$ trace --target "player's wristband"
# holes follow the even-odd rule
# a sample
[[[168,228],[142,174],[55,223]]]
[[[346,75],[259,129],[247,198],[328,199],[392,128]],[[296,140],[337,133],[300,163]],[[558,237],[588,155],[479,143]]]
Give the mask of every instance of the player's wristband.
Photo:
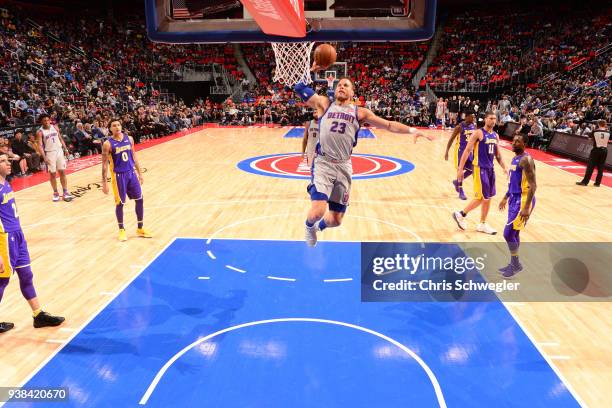
[[[314,90],[302,82],[299,82],[294,86],[294,90],[300,97],[304,102],[308,101],[315,94]]]
[[[510,192],[508,192],[510,191],[506,192],[505,197],[506,199],[510,197]]]
[[[328,89],[327,91],[327,95],[330,100],[334,100],[335,98],[335,93],[333,89]]]

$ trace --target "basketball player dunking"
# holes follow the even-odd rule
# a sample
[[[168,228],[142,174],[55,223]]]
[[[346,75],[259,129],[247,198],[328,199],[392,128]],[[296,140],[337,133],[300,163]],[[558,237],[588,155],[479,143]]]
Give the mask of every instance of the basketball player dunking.
[[[66,166],[66,159],[65,154],[68,150],[57,126],[51,124],[50,115],[44,114],[39,117],[42,126],[37,130],[37,145],[41,158],[46,164],[50,179],[50,183],[53,189],[53,201],[58,202],[60,198],[57,190],[56,171],[59,173],[63,192],[63,200],[68,202],[75,198],[68,192],[67,185],[67,181],[65,172]]]
[[[313,119],[305,124],[304,135],[302,141],[302,160],[306,157],[309,168],[311,168],[313,164],[316,153],[316,146],[318,142],[318,135],[319,131],[318,122],[318,115],[316,109],[313,114]]]
[[[119,230],[118,241],[127,241],[127,236],[123,221],[123,207],[126,201],[126,196],[135,201],[135,207],[137,219],[137,236],[150,239],[153,235],[143,227],[144,209],[141,185],[143,181],[141,169],[135,152],[133,138],[122,132],[121,120],[113,119],[110,125],[111,137],[102,146],[102,189],[104,194],[108,194],[107,173],[109,163],[111,168],[111,178],[116,207],[115,209]]]
[[[457,125],[454,129],[448,141],[445,154],[445,160],[448,160],[449,150],[454,141],[455,145],[453,156],[455,168],[457,170],[462,156],[468,143],[469,139],[476,128],[474,121],[474,113],[467,113],[464,121]],[[464,179],[468,177],[473,173],[472,157],[470,154],[464,166],[465,170],[463,174]],[[461,200],[467,200],[462,185],[457,180],[453,180],[453,184]]]
[[[368,109],[354,105],[353,98],[356,90],[350,78],[341,78],[334,91],[335,101],[331,102],[328,97],[315,94],[314,90],[301,82],[295,85],[294,90],[306,104],[316,110],[319,118],[319,139],[316,149],[317,155],[314,159],[310,184],[307,189],[311,198],[311,207],[307,215],[305,230],[306,241],[309,246],[317,245],[317,232],[340,225],[348,205],[352,178],[351,154],[357,143],[357,135],[361,124],[368,123],[395,133],[413,134],[415,138],[424,136],[413,128],[378,117]],[[313,71],[321,69],[315,62],[312,67]]]
[[[486,221],[490,207],[491,198],[496,195],[495,186],[495,176],[493,160],[495,158],[503,169],[507,175],[507,171],[498,148],[499,137],[493,129],[496,122],[496,115],[491,112],[487,112],[485,116],[485,123],[483,128],[474,131],[461,157],[457,172],[457,182],[462,183],[464,175],[464,167],[473,152],[474,182],[474,198],[463,211],[454,212],[453,216],[460,229],[465,230],[466,226],[465,218],[469,212],[481,205],[481,217],[480,222],[477,227],[477,231],[493,235],[498,232],[487,224]]]
[[[508,191],[499,205],[499,209],[503,210],[508,203],[508,219],[504,231],[504,236],[511,254],[511,259],[509,265],[499,270],[502,274],[504,278],[510,278],[523,269],[519,261],[518,251],[520,244],[520,232],[525,226],[535,206],[535,192],[537,188],[535,173],[535,164],[531,156],[525,152],[526,138],[527,136],[523,134],[517,134],[513,140],[512,147],[516,155],[512,160],[510,168],[510,177]]]
[[[33,314],[33,324],[35,328],[60,325],[64,321],[63,317],[50,315],[42,310],[33,283],[33,275],[30,265],[30,258],[26,240],[21,228],[13,190],[6,180],[11,171],[11,164],[6,154],[0,152],[0,301],[14,271],[19,279],[21,293],[31,307]],[[6,322],[0,322],[0,334],[14,328],[14,323]]]

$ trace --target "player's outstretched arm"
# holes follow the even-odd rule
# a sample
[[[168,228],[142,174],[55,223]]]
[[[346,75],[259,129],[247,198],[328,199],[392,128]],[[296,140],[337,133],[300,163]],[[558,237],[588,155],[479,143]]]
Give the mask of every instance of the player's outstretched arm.
[[[457,125],[454,129],[449,139],[446,147],[445,156],[444,155],[445,160],[448,160],[448,155],[450,148],[455,140],[459,134],[461,130],[461,126]]]
[[[108,194],[109,191],[107,181],[108,170],[109,160],[109,155],[111,147],[110,143],[108,140],[103,143],[102,148],[102,190],[104,194]]]
[[[316,94],[314,90],[303,82],[298,82],[294,87],[294,91],[304,102],[308,106],[312,108],[317,110],[321,114],[327,109],[331,102],[330,102],[329,98]]]
[[[482,132],[483,131],[479,129],[473,132],[460,159],[457,171],[457,182],[463,182],[464,167],[471,153],[473,152],[475,144],[480,141],[484,137]]]
[[[366,123],[391,131],[389,132],[413,135],[415,144],[418,137],[423,137],[433,141],[433,138],[420,132],[415,128],[407,126],[398,122],[388,120],[377,116],[370,110],[366,108],[358,107],[358,119],[360,123]]]
[[[132,137],[128,136],[129,139],[132,146],[132,155],[134,160],[135,166],[138,176],[139,181],[141,185],[145,182],[143,178],[141,169],[134,146],[134,141]]]

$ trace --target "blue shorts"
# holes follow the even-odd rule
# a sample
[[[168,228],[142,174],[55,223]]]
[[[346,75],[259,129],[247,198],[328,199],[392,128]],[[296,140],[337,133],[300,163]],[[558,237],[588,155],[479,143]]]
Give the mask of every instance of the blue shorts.
[[[483,168],[478,166],[474,166],[474,199],[489,199],[496,195],[495,180],[495,173],[493,168]]]
[[[0,256],[2,259],[4,267],[4,271],[0,273],[0,278],[10,278],[14,270],[17,269],[29,266],[31,262],[26,240],[23,233],[20,229],[19,231],[4,233],[0,233]]]
[[[125,204],[126,200],[126,196],[134,200],[142,198],[142,193],[141,186],[135,171],[128,171],[130,172],[116,173],[111,175],[112,185],[116,205]]]
[[[522,230],[526,224],[519,216],[521,209],[525,203],[527,198],[527,194],[519,194],[511,194],[508,201],[508,218],[507,225],[512,225],[514,230]],[[536,202],[535,197],[533,197],[531,205],[530,213],[532,213],[534,209]]]

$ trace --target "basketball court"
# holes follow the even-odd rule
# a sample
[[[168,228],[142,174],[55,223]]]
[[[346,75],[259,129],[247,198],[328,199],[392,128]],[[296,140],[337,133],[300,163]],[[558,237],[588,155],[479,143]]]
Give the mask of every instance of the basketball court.
[[[372,173],[367,160],[378,157],[391,168],[402,167],[402,173],[355,178],[350,206],[343,227],[323,232],[319,246],[310,249],[303,241],[303,218],[309,202],[297,160],[275,166],[281,174],[294,166],[295,178],[244,170],[245,160],[272,155],[293,157],[300,148],[300,140],[285,137],[290,128],[207,128],[139,151],[139,158],[145,169],[145,222],[156,234],[151,241],[135,238],[135,216],[126,210],[127,243],[117,242],[112,197],[103,195],[97,185],[100,165],[70,175],[71,190],[84,192],[73,203],[50,203],[47,183],[17,192],[17,201],[31,250],[37,288],[46,306],[68,316],[65,326],[35,332],[16,283],[8,286],[4,313],[15,317],[16,328],[2,340],[4,384],[69,386],[71,406],[149,405],[263,406],[404,405],[408,399],[419,406],[517,406],[603,406],[610,377],[609,341],[611,332],[606,302],[527,303],[477,302],[427,302],[361,303],[360,298],[360,242],[438,242],[503,241],[503,237],[458,231],[450,212],[463,205],[452,189],[453,166],[442,159],[448,132],[429,131],[437,140],[414,143],[406,137],[371,128],[374,138],[360,138],[356,151],[364,161],[361,173]],[[608,242],[611,237],[612,219],[608,216],[592,222],[588,208],[605,208],[612,198],[610,187],[583,189],[573,184],[575,176],[538,161],[538,208],[524,234],[524,241]],[[489,222],[501,230],[506,215],[494,210]],[[498,192],[505,189],[503,177],[498,174]],[[503,159],[509,162],[512,152],[503,148]],[[41,201],[50,204],[41,212]]]
[[[132,406],[317,407],[345,406],[492,407],[609,407],[608,387],[612,380],[610,301],[612,296],[609,274],[587,268],[578,284],[548,267],[547,253],[532,252],[514,283],[554,285],[563,301],[532,297],[520,302],[485,290],[483,301],[454,301],[433,297],[418,302],[368,298],[364,269],[368,251],[387,245],[424,248],[433,244],[438,250],[464,254],[466,245],[497,245],[494,271],[475,275],[478,282],[500,284],[505,281],[495,272],[508,258],[504,236],[475,233],[477,213],[470,215],[468,230],[459,231],[451,213],[464,207],[450,183],[456,174],[452,160],[443,161],[449,131],[422,130],[434,139],[429,141],[374,128],[361,128],[352,161],[354,173],[349,207],[341,227],[323,231],[315,248],[304,243],[304,220],[311,201],[306,191],[311,171],[301,158],[301,127],[222,127],[210,125],[137,146],[144,175],[145,226],[154,233],[154,239],[137,239],[133,201],[124,207],[128,242],[118,242],[113,197],[100,191],[100,157],[74,161],[68,181],[76,200],[52,204],[49,185],[42,177],[15,193],[21,222],[28,241],[37,291],[45,308],[67,317],[62,327],[33,330],[30,315],[15,281],[6,289],[2,310],[17,326],[0,343],[2,386],[67,387],[70,398],[61,405],[88,407]],[[151,40],[176,43],[251,42],[276,41],[277,80],[291,86],[308,72],[313,41],[415,41],[430,38],[435,26],[435,1],[402,1],[399,8],[364,7],[357,18],[341,7],[319,10],[287,7],[278,13],[289,33],[277,33],[278,25],[245,15],[237,19],[181,19],[170,0],[146,0],[147,29]],[[612,178],[608,172],[600,189],[575,186],[582,165],[535,151],[538,205],[521,237],[526,243],[570,243],[585,253],[603,248],[605,256],[595,262],[608,263],[612,233]],[[496,209],[508,182],[497,165],[497,192],[488,221],[498,232],[504,229],[507,214]],[[508,142],[501,141],[503,160],[508,164],[514,155]],[[58,406],[56,402],[12,403],[8,406]],[[334,77],[347,72],[341,59],[334,67]]]

